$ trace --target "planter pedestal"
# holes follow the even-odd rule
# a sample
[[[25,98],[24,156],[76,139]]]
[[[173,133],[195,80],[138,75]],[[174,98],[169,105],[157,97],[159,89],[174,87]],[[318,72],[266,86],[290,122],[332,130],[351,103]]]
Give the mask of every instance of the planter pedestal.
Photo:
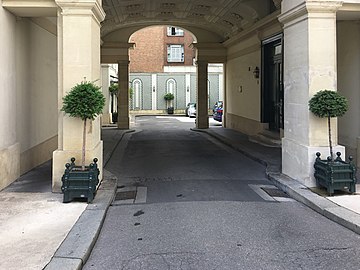
[[[62,185],[61,189],[64,195],[63,202],[69,202],[75,198],[86,198],[88,203],[91,203],[94,198],[96,192],[96,188],[99,182],[98,175],[99,177],[99,170],[97,164],[98,159],[94,158],[93,162],[89,166],[85,166],[85,170],[83,171],[80,166],[75,166],[75,158],[71,158],[71,163],[67,163],[65,166],[66,168],[63,176],[62,177]]]
[[[330,157],[326,160],[321,160],[319,151],[316,155],[317,157],[314,165],[315,171],[314,175],[316,179],[317,185],[325,187],[330,196],[333,195],[335,190],[347,190],[351,193],[356,193],[356,170],[355,166],[352,161],[353,159],[350,155],[349,160],[349,164],[341,159],[341,153],[337,151],[337,158],[332,162]]]

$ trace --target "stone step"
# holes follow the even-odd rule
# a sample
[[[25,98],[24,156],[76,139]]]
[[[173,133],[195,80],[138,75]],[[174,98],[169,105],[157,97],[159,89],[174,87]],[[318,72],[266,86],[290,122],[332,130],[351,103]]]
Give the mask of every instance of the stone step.
[[[249,137],[249,140],[256,143],[269,147],[281,148],[281,140],[280,135],[278,132],[266,131],[268,130],[264,131],[255,135]]]

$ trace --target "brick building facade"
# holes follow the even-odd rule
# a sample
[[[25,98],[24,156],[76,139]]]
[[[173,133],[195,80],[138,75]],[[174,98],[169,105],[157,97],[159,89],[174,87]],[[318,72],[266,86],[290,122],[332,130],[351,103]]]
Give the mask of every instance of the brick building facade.
[[[194,41],[192,34],[187,31],[184,31],[178,28],[167,26],[152,26],[138,31],[131,36],[130,41],[131,42],[136,44],[134,49],[130,50],[129,56],[130,60],[130,72],[145,73],[164,72],[164,66],[192,66],[195,55],[195,51],[190,46]]]

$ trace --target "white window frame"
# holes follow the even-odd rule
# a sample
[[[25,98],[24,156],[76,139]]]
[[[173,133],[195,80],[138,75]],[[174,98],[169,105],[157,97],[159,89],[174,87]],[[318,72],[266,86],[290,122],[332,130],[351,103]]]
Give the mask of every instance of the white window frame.
[[[171,26],[170,26],[168,27],[167,28],[167,36],[184,36],[184,31],[183,29]]]
[[[167,46],[167,61],[169,62],[173,62],[180,63],[184,62],[184,45],[180,44],[170,44],[168,45]]]

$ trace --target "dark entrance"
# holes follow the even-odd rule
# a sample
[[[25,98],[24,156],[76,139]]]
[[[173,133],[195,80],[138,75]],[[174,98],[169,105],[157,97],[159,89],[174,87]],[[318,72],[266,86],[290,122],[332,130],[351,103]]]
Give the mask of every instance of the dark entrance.
[[[262,82],[262,123],[269,123],[269,129],[273,131],[278,131],[283,128],[284,95],[283,88],[283,56],[282,51],[283,49],[282,34],[271,38],[262,42],[262,75],[263,73]]]

